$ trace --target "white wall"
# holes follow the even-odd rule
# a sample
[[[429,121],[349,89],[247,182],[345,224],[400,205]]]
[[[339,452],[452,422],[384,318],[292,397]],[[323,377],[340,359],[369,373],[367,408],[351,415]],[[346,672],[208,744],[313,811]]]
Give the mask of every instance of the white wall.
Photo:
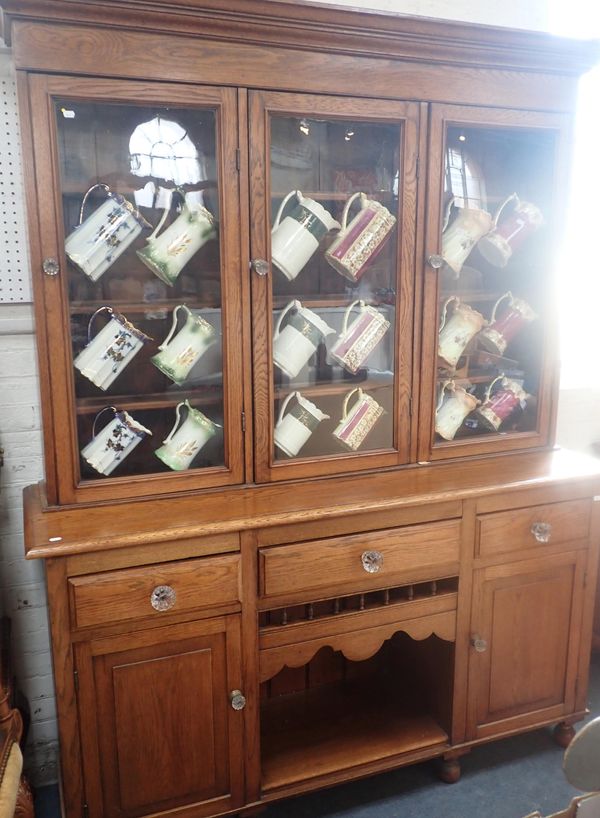
[[[26,562],[23,558],[23,533],[21,513],[21,493],[24,486],[40,479],[43,472],[38,384],[35,359],[32,311],[29,304],[0,305],[0,443],[5,453],[5,465],[0,474],[0,583],[3,609],[13,620],[15,665],[19,681],[30,701],[33,719],[26,761],[35,784],[42,784],[56,779],[57,734],[47,626],[42,564],[38,561]],[[356,6],[514,27],[544,29],[553,23],[548,11],[554,0],[452,0],[362,0],[327,0],[346,6]],[[569,446],[586,449],[592,440],[600,440],[600,390],[571,390],[560,399],[559,440]],[[5,274],[6,253],[0,253],[0,277]],[[0,53],[0,80],[7,75]],[[7,149],[0,133],[0,154]],[[21,200],[19,217],[24,221],[24,208]],[[10,183],[0,174],[0,186]]]

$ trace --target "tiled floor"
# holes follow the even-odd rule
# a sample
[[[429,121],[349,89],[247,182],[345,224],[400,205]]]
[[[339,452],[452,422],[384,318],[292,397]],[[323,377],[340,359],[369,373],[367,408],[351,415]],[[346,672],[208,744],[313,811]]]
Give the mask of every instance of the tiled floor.
[[[458,783],[450,786],[437,781],[431,764],[421,764],[277,804],[269,808],[265,818],[482,818],[521,818],[536,809],[547,815],[565,807],[576,792],[566,782],[561,770],[562,752],[552,741],[548,729],[531,733],[476,748],[462,759],[463,776]],[[38,792],[36,802],[36,818],[60,818],[57,787],[47,787]],[[593,661],[590,691],[590,717],[600,715],[600,656]]]

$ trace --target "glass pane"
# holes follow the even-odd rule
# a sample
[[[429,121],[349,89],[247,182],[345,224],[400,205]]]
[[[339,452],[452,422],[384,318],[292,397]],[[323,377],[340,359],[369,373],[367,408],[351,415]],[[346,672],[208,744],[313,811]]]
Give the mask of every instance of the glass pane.
[[[200,469],[224,464],[223,420],[224,404],[221,337],[221,287],[215,110],[57,101],[56,110],[64,218],[78,441],[83,479]]]
[[[274,458],[279,461],[370,452],[394,447],[395,315],[398,247],[397,234],[400,125],[274,115],[271,121],[271,145],[270,164],[272,234],[271,242],[274,321],[273,356],[275,439]]]
[[[454,440],[536,430],[543,349],[543,330],[548,310],[552,188],[556,136],[550,131],[461,127],[450,127],[447,134],[442,255],[446,263],[440,272],[437,401],[435,425],[437,443]]]

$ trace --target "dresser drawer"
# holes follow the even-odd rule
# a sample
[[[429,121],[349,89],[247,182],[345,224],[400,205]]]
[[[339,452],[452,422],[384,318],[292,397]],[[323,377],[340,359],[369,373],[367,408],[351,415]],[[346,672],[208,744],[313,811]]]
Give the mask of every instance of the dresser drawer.
[[[68,580],[72,625],[76,628],[94,626],[146,617],[164,615],[165,611],[176,613],[239,601],[239,554],[222,556],[192,559],[136,568],[106,572],[80,577],[73,577]]]
[[[518,551],[550,545],[583,541],[588,536],[590,527],[591,499],[584,499],[492,513],[478,517],[478,554],[482,557],[508,552]]]
[[[460,533],[460,521],[449,521],[311,541],[297,544],[269,548],[260,550],[260,591],[263,596],[271,597],[285,595],[294,596],[299,594],[323,596],[328,588],[334,594],[343,592],[366,591],[445,576],[458,572]]]

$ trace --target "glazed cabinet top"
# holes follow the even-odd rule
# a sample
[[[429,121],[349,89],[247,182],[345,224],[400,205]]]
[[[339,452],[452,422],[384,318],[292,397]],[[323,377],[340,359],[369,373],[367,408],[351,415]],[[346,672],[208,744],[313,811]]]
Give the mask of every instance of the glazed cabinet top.
[[[43,395],[48,500],[51,505],[152,496],[190,490],[348,474],[466,456],[548,447],[552,443],[556,392],[555,314],[551,296],[553,246],[564,218],[560,205],[567,182],[569,131],[578,73],[593,62],[596,47],[539,35],[284,2],[131,3],[4,2],[4,30],[19,69],[32,247]]]

